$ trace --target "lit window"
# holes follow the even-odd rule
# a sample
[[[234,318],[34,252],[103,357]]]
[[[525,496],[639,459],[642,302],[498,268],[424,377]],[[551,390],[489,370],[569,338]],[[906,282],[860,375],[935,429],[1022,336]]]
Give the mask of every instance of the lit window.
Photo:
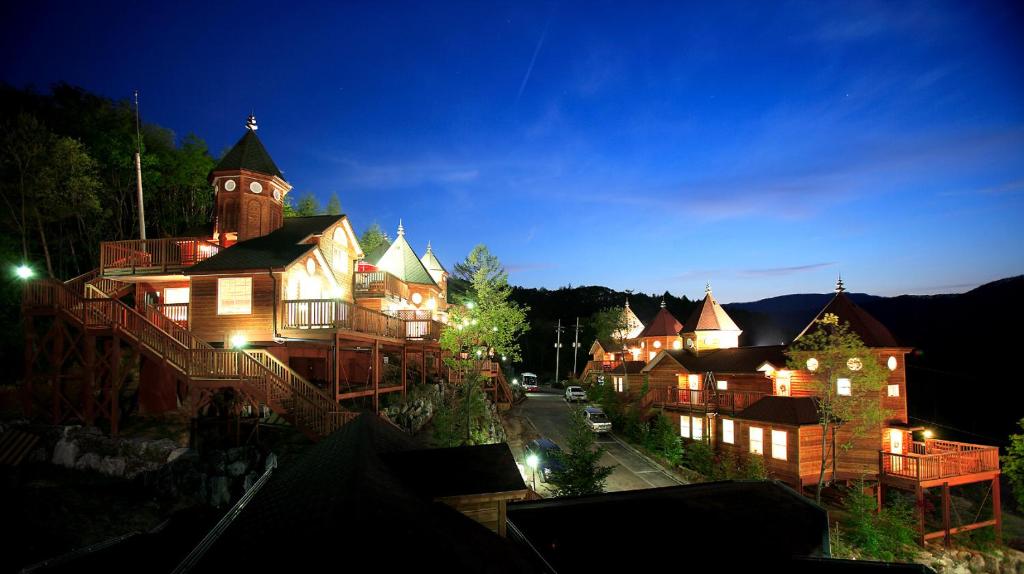
[[[311,257],[306,260],[306,270],[309,275],[314,275],[316,272],[316,264],[314,259],[315,258]]]
[[[688,384],[690,390],[699,390],[699,375],[695,374],[689,374],[688,377]]]
[[[649,353],[649,361],[654,359],[657,354],[656,352],[652,351],[650,352]]]
[[[333,235],[333,241],[343,246],[347,244],[347,237],[343,228],[340,226],[335,228]]]
[[[722,418],[722,439],[724,443],[729,444],[734,444],[734,421],[728,419]]]
[[[900,393],[899,384],[890,384],[888,386],[887,393],[888,397],[899,397]]]
[[[780,460],[787,460],[787,432],[785,431],[771,430],[772,442],[772,458]]]
[[[189,287],[179,287],[177,288],[164,288],[164,297],[163,304],[174,304],[189,303]]]
[[[677,340],[673,342],[673,349],[678,350],[682,348],[682,342],[681,340]]]
[[[837,378],[837,394],[844,396],[851,396],[851,382],[849,378]]]
[[[890,356],[887,361],[887,365],[888,367],[891,371],[895,371],[898,365],[897,360],[895,356]]]
[[[624,392],[624,377],[614,377],[615,390],[618,392]]]
[[[703,418],[693,417],[691,422],[692,426],[692,439],[699,440],[703,439]]]
[[[763,454],[763,429],[756,427],[752,427],[749,429],[750,443],[750,452],[754,454]]]
[[[690,438],[691,435],[690,430],[690,417],[683,415],[685,416],[680,416],[680,436],[686,438]]]
[[[726,380],[717,380],[717,389],[720,390],[727,390],[728,388],[728,381]]]
[[[791,390],[791,372],[787,370],[776,371],[775,382],[775,395],[780,396],[790,396]]]
[[[218,315],[239,315],[251,313],[252,293],[252,280],[249,276],[239,278],[218,278]]]

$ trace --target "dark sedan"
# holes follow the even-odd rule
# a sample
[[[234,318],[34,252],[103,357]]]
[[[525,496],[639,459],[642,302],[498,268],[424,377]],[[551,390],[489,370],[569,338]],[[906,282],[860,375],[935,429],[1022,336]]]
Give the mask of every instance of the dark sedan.
[[[525,448],[527,459],[532,455],[536,455],[538,460],[536,470],[538,477],[541,482],[546,482],[550,477],[552,473],[563,469],[562,465],[555,453],[561,453],[559,446],[549,439],[545,438],[540,438],[528,442]]]

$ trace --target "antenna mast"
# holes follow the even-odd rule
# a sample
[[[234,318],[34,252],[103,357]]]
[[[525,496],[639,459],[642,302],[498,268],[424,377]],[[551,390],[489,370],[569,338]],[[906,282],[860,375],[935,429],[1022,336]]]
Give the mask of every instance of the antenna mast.
[[[135,164],[137,184],[137,197],[140,237],[141,240],[146,240],[146,230],[144,208],[143,192],[141,176],[141,135],[140,130],[139,107],[138,90],[134,91],[136,119],[137,143],[137,150],[135,154]]]

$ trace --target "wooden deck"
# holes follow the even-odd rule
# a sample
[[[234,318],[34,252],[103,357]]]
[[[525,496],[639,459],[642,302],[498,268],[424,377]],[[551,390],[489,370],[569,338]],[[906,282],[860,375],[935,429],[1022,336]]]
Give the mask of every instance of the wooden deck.
[[[947,483],[954,485],[990,480],[1000,473],[998,447],[933,439],[929,439],[924,442],[914,442],[910,453],[899,454],[890,452],[880,452],[881,479],[887,483],[906,488],[915,488],[919,485],[926,488]]]
[[[219,253],[220,246],[205,239],[192,237],[193,238],[174,238],[101,242],[100,267],[100,274],[104,276],[160,275],[177,273]]]
[[[715,390],[701,389],[697,390],[673,388],[656,387],[649,390],[645,400],[650,404],[657,407],[727,413],[734,414],[741,412],[770,393],[751,391]]]

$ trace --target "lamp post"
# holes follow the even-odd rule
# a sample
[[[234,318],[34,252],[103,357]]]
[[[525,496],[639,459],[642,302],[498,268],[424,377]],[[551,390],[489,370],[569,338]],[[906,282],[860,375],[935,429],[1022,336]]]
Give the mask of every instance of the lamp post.
[[[25,264],[22,264],[15,268],[15,273],[18,278],[24,280],[31,278],[34,274],[32,268]]]
[[[532,482],[532,486],[534,491],[536,492],[536,471],[539,461],[537,454],[530,454],[527,458],[527,465],[531,468]]]

